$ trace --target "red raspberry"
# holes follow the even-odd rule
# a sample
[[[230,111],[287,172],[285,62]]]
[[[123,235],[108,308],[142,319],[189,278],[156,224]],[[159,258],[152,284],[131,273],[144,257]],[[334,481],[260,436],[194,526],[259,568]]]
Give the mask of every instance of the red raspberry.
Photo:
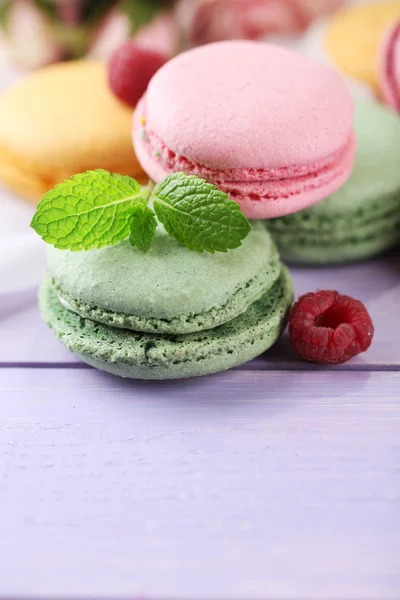
[[[292,344],[296,350],[304,359],[315,362],[329,364],[337,364],[344,363],[352,357],[367,350],[371,344],[374,333],[374,329],[371,318],[364,304],[348,296],[340,294],[336,291],[325,290],[306,294],[300,297],[293,307],[291,312],[289,324],[289,332]]]
[[[108,79],[109,85],[116,96],[123,101],[133,107],[135,106],[145,92],[152,77],[167,60],[164,56],[159,53],[139,47],[138,45],[132,42],[128,42],[119,47],[112,55],[108,64]]]

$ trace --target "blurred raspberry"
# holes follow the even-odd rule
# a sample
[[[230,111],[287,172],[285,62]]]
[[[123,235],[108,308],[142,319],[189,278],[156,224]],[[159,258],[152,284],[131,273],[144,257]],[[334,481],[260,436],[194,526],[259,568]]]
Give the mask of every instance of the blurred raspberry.
[[[293,347],[305,360],[326,364],[337,364],[344,363],[352,357],[367,350],[371,344],[374,333],[374,328],[369,314],[363,303],[348,296],[340,294],[336,291],[325,290],[303,295],[292,308],[289,324],[289,333]]]
[[[108,69],[108,76],[109,84],[115,95],[120,99],[131,106],[134,107],[146,90],[151,78],[156,72],[166,61],[166,57],[158,53],[141,48],[133,42],[128,42],[115,51],[109,60]]]

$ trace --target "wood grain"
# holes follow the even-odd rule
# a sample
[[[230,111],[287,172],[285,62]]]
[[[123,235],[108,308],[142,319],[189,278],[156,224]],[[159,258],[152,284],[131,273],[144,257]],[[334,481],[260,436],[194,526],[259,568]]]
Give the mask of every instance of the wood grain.
[[[331,599],[393,600],[400,597],[400,435],[399,373],[232,372],[185,382],[147,383],[125,381],[94,371],[4,369],[0,371],[1,422],[0,427],[0,503],[2,574],[0,578],[0,595],[105,597],[198,598]]]

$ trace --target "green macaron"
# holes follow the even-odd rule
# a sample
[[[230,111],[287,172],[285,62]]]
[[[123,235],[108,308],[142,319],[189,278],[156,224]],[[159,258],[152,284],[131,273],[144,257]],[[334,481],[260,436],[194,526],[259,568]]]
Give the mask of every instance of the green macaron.
[[[274,244],[262,224],[256,223],[241,247],[226,253],[200,254],[183,247],[159,229],[148,255],[124,242],[114,247],[76,253],[50,248],[48,252],[48,274],[40,292],[40,305],[43,317],[59,339],[82,360],[100,369],[125,377],[144,379],[170,379],[203,375],[228,369],[260,355],[276,341],[284,325],[293,297],[292,285],[288,271],[281,263]]]
[[[400,242],[400,119],[397,115],[375,102],[359,101],[356,105],[355,129],[357,138],[357,150],[355,167],[348,181],[339,191],[320,203],[298,213],[266,222],[277,244],[283,259],[296,263],[321,264],[347,262],[369,258],[389,249]]]
[[[47,247],[47,268],[53,286],[57,292],[61,301],[83,317],[109,325],[143,332],[185,334],[212,328],[231,320],[242,313],[271,287],[279,277],[281,266],[276,246],[260,224],[255,222],[252,230],[241,246],[234,251],[212,254],[207,253],[199,254],[181,246],[160,228],[148,254],[132,247],[128,241],[115,246],[87,252],[73,252]]]
[[[175,335],[169,334],[160,335],[110,327],[82,317],[66,308],[60,303],[56,292],[48,280],[43,284],[40,294],[40,304],[43,318],[62,342],[83,361],[97,368],[119,376],[137,379],[170,379],[194,377],[223,371],[248,361],[261,354],[275,343],[284,327],[293,296],[291,281],[288,271],[283,267],[279,278],[268,292],[250,306],[246,312],[229,322],[212,329],[196,333]]]

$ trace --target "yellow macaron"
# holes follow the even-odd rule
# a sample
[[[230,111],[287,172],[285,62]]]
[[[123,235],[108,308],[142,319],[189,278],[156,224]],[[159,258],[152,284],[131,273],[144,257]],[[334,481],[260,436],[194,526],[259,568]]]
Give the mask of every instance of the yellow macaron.
[[[15,192],[25,198],[35,202],[58,183],[75,174],[90,169],[103,168],[109,171],[131,176],[142,182],[146,181],[146,176],[139,164],[133,150],[131,134],[132,128],[132,110],[119,101],[108,88],[105,63],[77,61],[54,65],[35,72],[7,90],[0,98],[0,180]]]
[[[387,28],[394,21],[400,18],[400,0],[378,0],[371,3],[350,5],[337,12],[330,21],[326,30],[324,43],[331,60],[344,72],[371,85],[374,89],[378,91],[378,56],[380,44]]]

